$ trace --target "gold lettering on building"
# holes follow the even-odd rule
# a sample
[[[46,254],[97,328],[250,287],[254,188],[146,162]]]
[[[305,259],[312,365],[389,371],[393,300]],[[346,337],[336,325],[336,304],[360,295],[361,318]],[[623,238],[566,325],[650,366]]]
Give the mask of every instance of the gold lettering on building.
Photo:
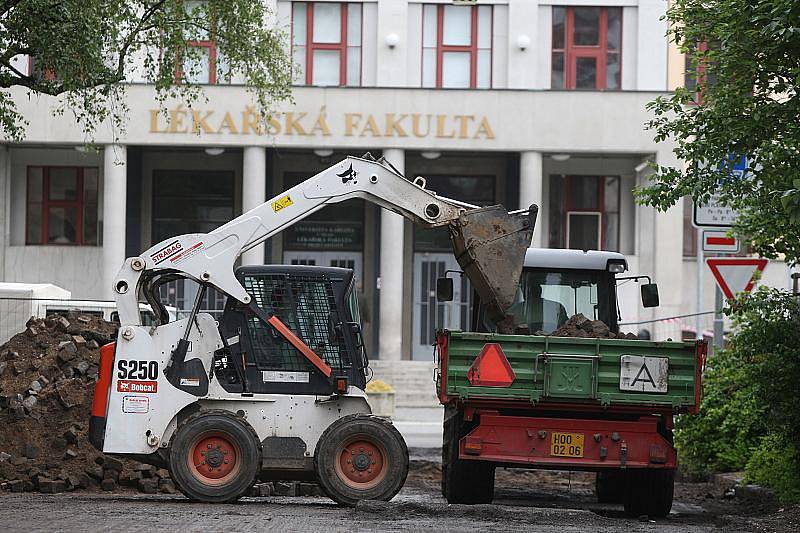
[[[447,135],[445,132],[445,128],[447,119],[447,115],[437,115],[436,138],[452,138],[455,136],[455,132],[451,131]]]
[[[192,132],[199,135],[201,128],[203,133],[210,134],[215,132],[207,122],[207,119],[215,112],[211,111],[202,112],[200,111],[192,111],[192,115],[193,123]]]
[[[367,114],[347,112],[331,116],[323,105],[316,113],[304,111],[275,112],[265,117],[253,106],[247,106],[239,113],[228,110],[221,112],[211,109],[189,109],[181,105],[165,111],[157,109],[149,110],[149,133],[156,134],[230,135],[255,136],[274,135],[317,137],[328,137],[341,134],[346,137],[426,138],[475,140],[480,139],[491,140],[496,138],[488,117],[484,115],[463,115],[408,113]]]
[[[353,136],[354,129],[358,127],[358,124],[362,115],[358,113],[345,113],[345,136]]]
[[[285,127],[285,135],[292,135],[296,131],[298,135],[302,135],[304,136],[309,135],[302,126],[300,122],[308,113],[303,112],[299,113],[295,120],[293,112],[286,112],[285,115],[286,122]]]
[[[395,119],[395,113],[386,113],[386,136],[389,137],[395,136],[395,132],[397,137],[407,137],[408,135],[401,125],[402,121],[408,116],[404,114],[399,115],[399,118]]]
[[[374,118],[372,115],[368,115],[367,120],[361,132],[360,136],[362,137],[366,136],[368,130],[373,137],[380,137],[381,135],[380,131]]]
[[[227,129],[229,133],[234,134],[238,134],[237,128],[235,123],[230,113],[231,112],[226,112],[222,121],[219,127],[216,131],[216,133],[223,133],[223,129]]]

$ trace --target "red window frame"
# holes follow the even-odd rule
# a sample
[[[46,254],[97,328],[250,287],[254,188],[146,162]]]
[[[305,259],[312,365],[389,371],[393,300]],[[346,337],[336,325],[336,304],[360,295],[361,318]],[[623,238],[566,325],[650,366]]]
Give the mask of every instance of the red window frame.
[[[469,88],[473,89],[477,88],[477,67],[478,45],[478,18],[479,10],[477,5],[469,6],[471,10],[471,41],[470,45],[444,45],[443,40],[443,33],[445,5],[440,3],[437,7],[436,52],[436,88],[442,88],[443,56],[445,52],[470,52],[470,83]],[[492,88],[493,68],[491,57],[493,53],[493,46],[492,37],[490,37],[489,88]],[[493,32],[494,9],[491,9],[490,27]],[[425,18],[423,14],[422,40],[425,34],[424,28]],[[425,47],[423,41],[422,46],[423,52]],[[424,63],[420,66],[424,70]],[[421,76],[424,78],[424,71]]]
[[[64,166],[47,166],[31,165],[26,168],[26,222],[25,233],[26,245],[46,245],[69,246],[96,245],[97,243],[84,243],[83,219],[85,207],[84,174],[85,170],[92,169],[98,172],[99,180],[99,171],[97,167]],[[68,207],[75,208],[77,212],[75,233],[76,237],[75,242],[67,243],[48,243],[49,229],[49,207]],[[50,170],[61,168],[76,168],[76,200],[53,200],[49,199],[50,189]],[[41,233],[38,241],[30,241],[28,227],[30,207],[33,204],[41,204]],[[42,175],[42,195],[41,202],[31,200],[31,169],[41,169]],[[94,203],[97,207],[97,197]]]
[[[594,90],[607,90],[607,59],[609,54],[616,54],[619,58],[618,62],[620,66],[620,78],[622,70],[622,39],[617,50],[608,50],[608,9],[620,10],[620,38],[622,34],[622,28],[623,20],[621,7],[611,7],[585,6],[600,9],[599,32],[598,45],[574,45],[574,10],[584,6],[553,6],[565,10],[564,48],[557,48],[553,47],[551,56],[557,53],[563,54],[564,62],[564,89],[576,90],[577,59],[585,57],[595,58],[597,71]]]
[[[597,213],[600,215],[598,224],[600,229],[599,242],[596,249],[602,250],[605,242],[606,232],[604,225],[605,207],[605,182],[606,176],[578,175],[566,175],[565,180],[564,196],[565,212],[563,231],[565,243],[565,248],[569,248],[569,235],[567,229],[568,218],[570,213]],[[573,205],[573,197],[572,190],[574,178],[596,178],[597,186],[597,208],[580,208]]]
[[[691,57],[687,53],[687,57],[689,63],[686,67],[685,78],[692,74],[694,81],[694,87],[696,91],[696,98],[690,103],[693,105],[702,105],[703,101],[703,96],[706,87],[709,82],[706,72],[707,66],[704,61],[697,64],[694,72],[690,73],[691,62]],[[710,45],[705,41],[697,43],[696,49],[698,53],[703,53],[708,51]],[[685,79],[683,85],[688,86]]]
[[[313,85],[313,55],[315,50],[331,50],[339,52],[339,82],[336,86],[347,86],[348,58],[348,11],[350,2],[336,2],[340,7],[340,43],[315,43],[313,33],[314,5],[319,2],[307,1],[306,6],[306,39],[304,83],[309,86]],[[358,87],[361,85],[363,62],[363,30],[359,29],[362,33],[359,48],[362,57],[359,61]],[[292,28],[291,39],[293,42],[294,30],[294,9],[292,9]],[[361,5],[361,20],[363,29],[363,5]]]
[[[208,81],[201,81],[198,83],[217,84],[217,78],[216,64],[217,60],[217,51],[216,42],[212,39],[210,40],[191,40],[186,42],[188,47],[199,48],[205,48],[208,50],[209,66],[209,76]],[[180,80],[184,80],[183,63],[182,58],[179,57],[176,67],[176,79]]]

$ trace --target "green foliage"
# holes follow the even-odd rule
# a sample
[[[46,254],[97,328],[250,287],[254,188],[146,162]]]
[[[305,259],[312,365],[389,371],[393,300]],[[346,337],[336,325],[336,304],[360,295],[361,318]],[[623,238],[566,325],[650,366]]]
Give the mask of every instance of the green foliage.
[[[0,131],[4,137],[17,140],[24,136],[25,122],[16,109],[9,90],[13,87],[26,87],[29,97],[37,94],[62,95],[57,113],[71,111],[89,139],[102,121],[109,120],[116,134],[124,129],[126,113],[123,82],[134,73],[155,86],[158,100],[162,103],[168,97],[177,97],[190,104],[203,94],[198,86],[185,80],[200,72],[200,59],[206,50],[191,44],[200,41],[214,41],[218,53],[217,79],[227,82],[236,74],[252,92],[265,117],[274,101],[289,99],[291,86],[291,62],[284,49],[285,37],[268,21],[271,15],[263,2],[248,0],[217,0],[197,1],[175,0],[11,0],[0,5],[0,113]],[[13,58],[20,55],[31,55],[36,63],[33,72],[19,70]],[[189,64],[184,80],[176,81],[176,74]]]
[[[676,425],[675,443],[679,453],[682,468],[693,474],[742,470],[754,448],[767,430],[765,415],[768,408],[759,401],[755,392],[756,384],[750,380],[747,365],[747,357],[737,350],[730,349],[714,355],[709,360],[704,378],[700,415],[684,415],[677,418]]]
[[[636,191],[641,203],[665,210],[687,195],[702,203],[718,191],[720,202],[737,210],[739,214],[735,229],[738,234],[749,239],[753,250],[767,257],[783,257],[789,262],[800,262],[800,159],[800,98],[797,93],[800,80],[800,3],[795,0],[674,0],[668,10],[669,36],[692,60],[689,75],[698,74],[696,89],[679,88],[671,97],[659,97],[648,106],[656,116],[648,125],[656,134],[656,140],[672,139],[676,144],[674,151],[680,162],[678,167],[659,166],[649,185]],[[749,180],[732,179],[730,154],[749,155]]]
[[[704,378],[700,415],[679,417],[676,426],[676,443],[684,468],[691,472],[698,473],[747,469],[748,474],[757,483],[772,487],[791,498],[800,488],[800,463],[797,452],[800,448],[800,411],[797,407],[800,378],[800,309],[795,298],[785,291],[763,287],[749,296],[743,296],[727,310],[734,322],[735,333],[728,348],[710,358]],[[781,477],[774,474],[782,469],[789,473]]]
[[[791,441],[781,434],[771,434],[761,439],[759,445],[746,465],[745,472],[745,482],[754,484],[771,487],[780,501],[785,504],[800,503],[800,481],[797,476],[800,472],[800,454]]]

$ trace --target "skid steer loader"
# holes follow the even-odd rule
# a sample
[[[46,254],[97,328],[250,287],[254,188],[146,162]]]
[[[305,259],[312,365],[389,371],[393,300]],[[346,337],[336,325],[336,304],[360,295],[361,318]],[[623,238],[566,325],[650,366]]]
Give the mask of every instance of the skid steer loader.
[[[509,213],[501,205],[483,208],[440,197],[424,188],[424,180],[409,181],[386,161],[367,157],[349,157],[210,232],[181,235],[165,240],[136,257],[126,259],[112,286],[121,323],[117,341],[103,347],[90,424],[90,440],[97,449],[169,469],[178,488],[189,498],[206,502],[228,502],[243,496],[257,479],[316,479],[327,495],[340,504],[351,505],[362,499],[390,500],[403,486],[409,467],[406,443],[390,421],[372,415],[365,394],[369,363],[362,339],[353,272],[349,269],[278,265],[233,268],[239,255],[326,205],[360,197],[429,227],[448,227],[458,261],[487,306],[498,320],[512,303],[527,247],[531,241],[537,208]],[[200,287],[188,318],[171,322],[158,294],[162,284],[181,279],[194,280]],[[209,286],[228,296],[220,321],[198,310]],[[158,319],[155,325],[141,325],[139,301],[149,302]]]

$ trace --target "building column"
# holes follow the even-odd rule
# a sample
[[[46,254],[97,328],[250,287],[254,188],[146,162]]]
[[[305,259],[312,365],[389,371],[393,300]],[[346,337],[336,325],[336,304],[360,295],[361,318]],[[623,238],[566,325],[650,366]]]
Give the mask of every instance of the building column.
[[[683,202],[679,201],[672,207],[664,212],[653,210],[654,219],[653,224],[652,237],[643,235],[642,238],[652,238],[652,269],[653,279],[660,286],[660,307],[650,309],[653,318],[657,316],[675,316],[681,314],[682,310],[683,291],[673,289],[683,287]],[[682,164],[669,149],[663,149],[656,154],[656,162],[660,165],[677,168]],[[641,175],[640,185],[646,184],[652,172],[649,168],[647,174]],[[647,249],[643,249],[642,253],[647,254]]]
[[[103,194],[103,283],[102,298],[113,299],[113,283],[115,278],[122,266],[125,259],[127,170],[127,151],[124,145],[111,144],[105,146],[104,155]]]
[[[522,209],[528,208],[531,204],[536,204],[539,208],[539,214],[537,218],[535,229],[532,242],[532,247],[542,247],[544,241],[542,228],[543,204],[543,171],[542,167],[543,163],[542,153],[535,151],[525,151],[520,154],[520,203],[519,207]]]
[[[242,197],[242,210],[246,212],[262,204],[266,199],[266,148],[262,146],[251,146],[243,148]],[[263,265],[265,260],[265,247],[262,243],[242,253],[241,260],[241,265]]]
[[[404,217],[385,209],[381,209],[380,259],[379,324],[379,359],[384,360],[402,360],[402,328],[404,312],[411,311],[404,309],[403,292]],[[382,155],[401,173],[405,173],[405,155],[403,149],[385,149]]]

